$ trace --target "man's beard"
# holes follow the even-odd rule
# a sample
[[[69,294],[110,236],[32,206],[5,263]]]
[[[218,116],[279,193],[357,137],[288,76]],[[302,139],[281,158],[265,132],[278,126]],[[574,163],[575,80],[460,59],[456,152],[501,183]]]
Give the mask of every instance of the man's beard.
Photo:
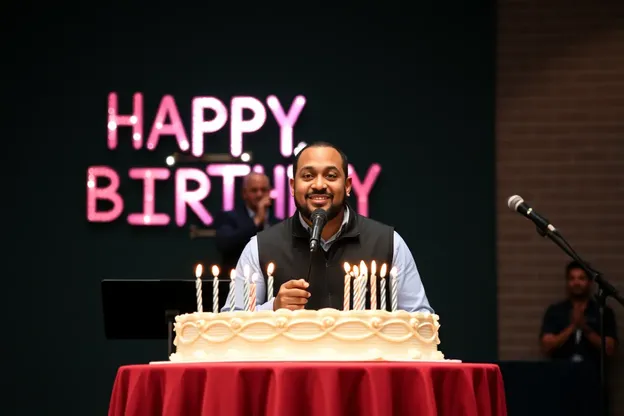
[[[586,290],[584,291],[580,291],[578,292],[570,289],[569,294],[570,298],[574,300],[585,300],[589,298],[590,296],[590,292]]]
[[[332,202],[330,207],[327,211],[327,221],[330,221],[338,216],[345,205],[346,204],[344,198],[341,202],[335,203],[333,197],[331,199]],[[309,221],[311,221],[311,215],[312,213],[305,202],[302,206],[295,198],[294,202],[296,207],[303,217]],[[306,202],[308,197],[315,194],[314,192],[310,194],[306,195]],[[328,195],[325,193],[316,193],[318,195]]]

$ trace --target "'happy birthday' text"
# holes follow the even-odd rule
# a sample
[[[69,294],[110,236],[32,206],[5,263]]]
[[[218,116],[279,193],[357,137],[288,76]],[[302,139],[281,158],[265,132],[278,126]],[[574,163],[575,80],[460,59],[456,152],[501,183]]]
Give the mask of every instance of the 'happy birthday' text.
[[[244,176],[252,171],[265,172],[264,166],[242,163],[216,163],[207,165],[204,169],[192,168],[180,168],[173,170],[166,167],[133,167],[128,170],[128,178],[143,181],[143,212],[128,213],[127,222],[133,225],[165,226],[172,222],[169,214],[155,212],[155,182],[173,179],[175,183],[175,224],[181,227],[186,224],[189,209],[207,226],[213,225],[213,217],[202,202],[211,196],[211,179],[220,178],[223,182],[222,209],[226,211],[235,208],[235,178]],[[260,130],[267,120],[267,111],[262,101],[250,96],[235,97],[231,99],[229,110],[223,102],[215,97],[195,97],[192,101],[192,125],[190,142],[181,120],[174,98],[168,94],[162,98],[145,144],[148,150],[155,150],[162,135],[175,136],[179,150],[200,157],[204,152],[204,135],[222,130],[230,119],[230,154],[235,157],[243,155],[243,135]],[[92,222],[110,222],[119,218],[124,211],[124,201],[119,192],[120,174],[108,165],[89,166],[87,174],[87,219]],[[133,97],[133,109],[131,114],[120,115],[118,109],[118,95],[112,91],[108,98],[108,149],[115,150],[118,145],[118,131],[120,127],[131,128],[133,149],[138,150],[144,147],[144,134],[143,94],[137,92]],[[266,98],[266,104],[280,128],[280,154],[289,158],[293,153],[293,129],[306,102],[305,97],[297,95],[286,112],[276,96],[272,95]],[[270,194],[274,200],[274,214],[279,219],[283,219],[295,212],[294,202],[288,191],[287,177],[292,177],[292,165],[273,165],[272,170],[273,188]],[[349,164],[349,173],[352,177],[354,194],[357,200],[356,210],[362,215],[368,216],[369,195],[381,171],[380,165],[374,162],[361,180],[353,166]],[[103,199],[112,204],[112,208],[106,210],[98,209],[98,203]],[[205,109],[213,111],[215,115],[211,120],[205,120]],[[244,109],[254,114],[247,121],[243,117]],[[191,181],[195,182],[193,189],[188,186]]]

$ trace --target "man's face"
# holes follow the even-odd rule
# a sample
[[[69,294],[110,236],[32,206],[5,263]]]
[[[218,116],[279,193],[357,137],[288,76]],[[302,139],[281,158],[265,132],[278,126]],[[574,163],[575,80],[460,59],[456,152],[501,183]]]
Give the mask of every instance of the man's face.
[[[576,298],[585,298],[589,296],[590,282],[585,272],[581,269],[571,269],[568,274],[567,283],[567,290],[571,297]]]
[[[320,208],[327,211],[329,221],[336,217],[341,211],[345,202],[345,195],[351,192],[351,178],[347,178],[342,166],[342,157],[336,149],[329,147],[312,147],[303,151],[298,160],[297,170],[290,181],[291,192],[294,196],[295,204],[298,209],[305,218],[309,219],[313,211]]]
[[[264,175],[259,174],[253,175],[247,178],[247,183],[245,188],[243,189],[242,194],[243,199],[250,208],[254,210],[257,209],[258,203],[264,198],[269,195],[270,191],[270,187],[268,178]]]

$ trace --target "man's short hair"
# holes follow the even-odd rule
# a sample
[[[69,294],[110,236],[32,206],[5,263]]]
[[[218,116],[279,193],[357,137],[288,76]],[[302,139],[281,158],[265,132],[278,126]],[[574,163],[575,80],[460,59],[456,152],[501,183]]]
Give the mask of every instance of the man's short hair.
[[[308,148],[319,147],[327,147],[335,149],[340,155],[342,159],[342,165],[343,171],[345,175],[345,178],[348,177],[348,160],[346,155],[341,149],[334,145],[328,142],[318,141],[307,145],[296,154],[295,159],[293,165],[293,177],[295,176],[298,168],[298,163],[300,155]]]
[[[565,270],[565,278],[567,279],[569,275],[570,271],[578,269],[584,271],[584,269],[582,265],[578,262],[576,261],[572,261],[568,263]]]

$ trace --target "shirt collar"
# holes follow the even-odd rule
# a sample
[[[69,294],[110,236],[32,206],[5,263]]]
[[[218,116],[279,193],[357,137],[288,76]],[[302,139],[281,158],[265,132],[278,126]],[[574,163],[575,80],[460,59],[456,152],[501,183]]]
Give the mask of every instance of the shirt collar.
[[[337,233],[330,237],[326,242],[329,242],[335,240],[342,232],[345,228],[349,220],[349,218],[350,212],[348,207],[345,203],[344,215],[343,216],[343,220],[339,229]],[[309,232],[310,228],[303,218],[303,217],[300,212],[299,214],[299,218],[300,222],[305,229]]]
[[[254,218],[255,216],[255,212],[250,208],[246,205],[245,207],[248,214],[251,218]]]

